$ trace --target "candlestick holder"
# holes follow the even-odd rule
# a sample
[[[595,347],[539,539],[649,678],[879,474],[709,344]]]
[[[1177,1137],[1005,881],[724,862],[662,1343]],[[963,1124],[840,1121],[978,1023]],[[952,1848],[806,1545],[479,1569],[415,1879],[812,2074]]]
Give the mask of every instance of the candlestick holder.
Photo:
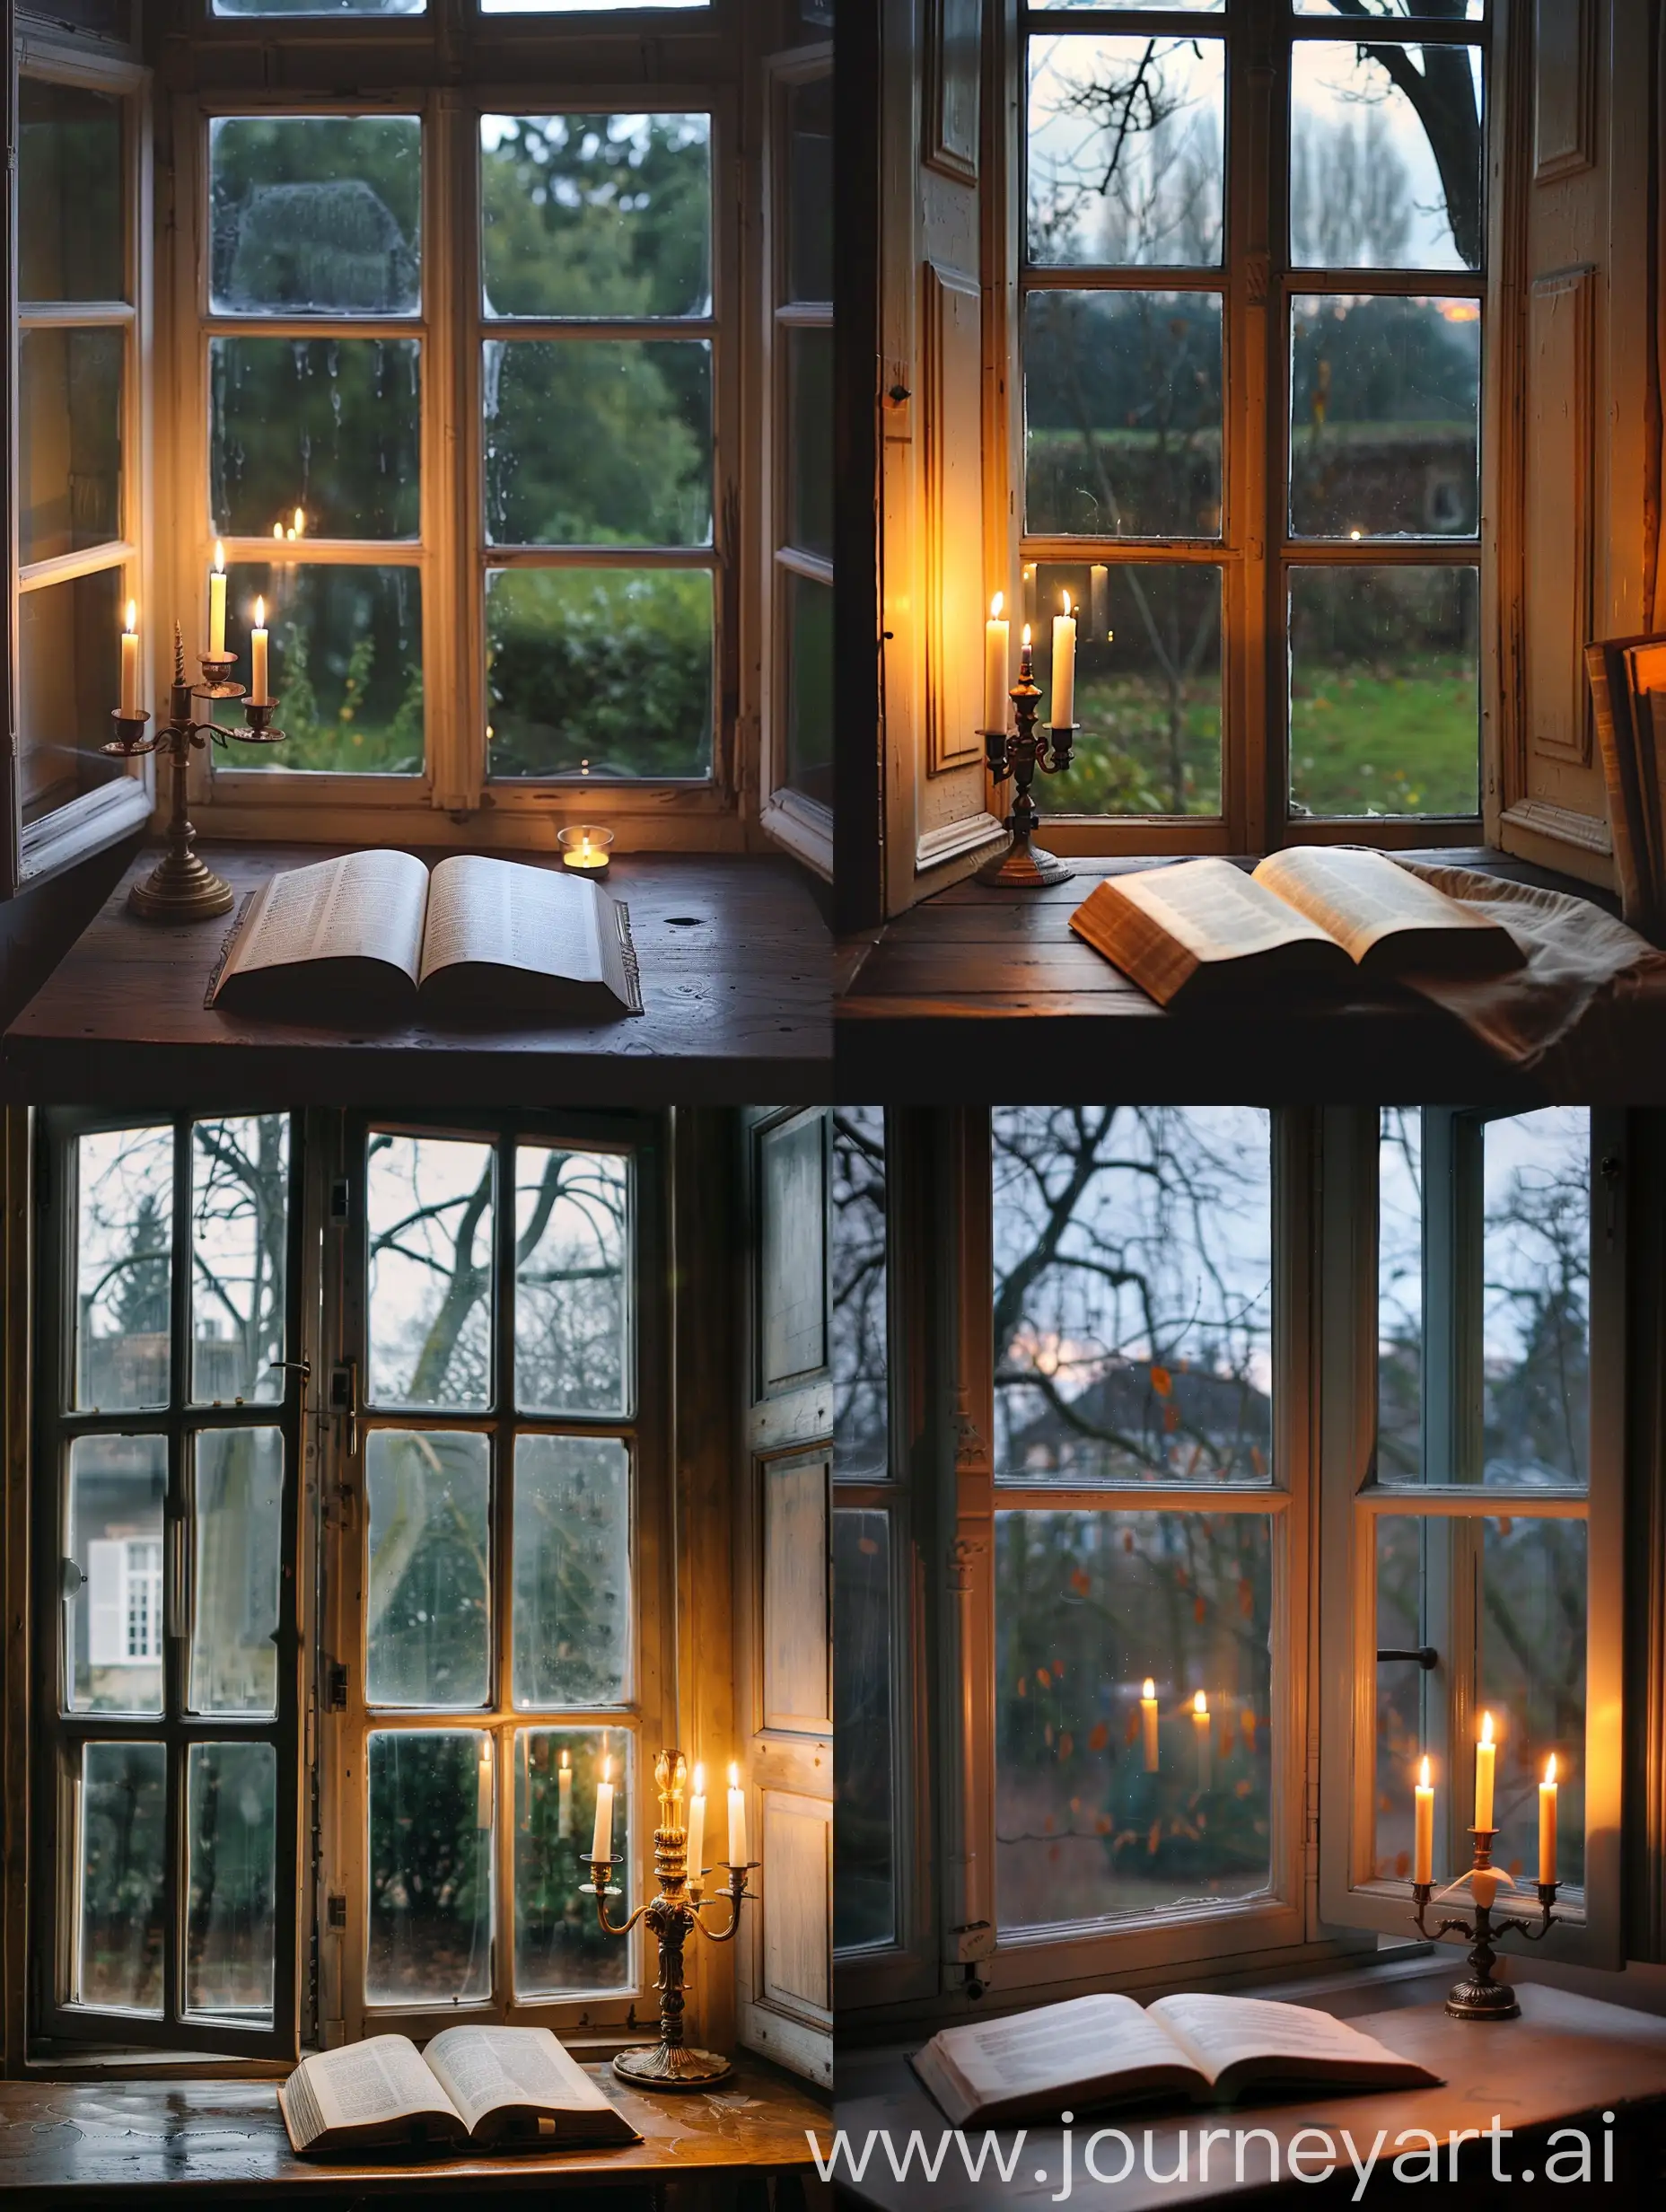
[[[695,1929],[716,1944],[732,1941],[739,1931],[748,1875],[759,1862],[728,1866],[730,1879],[722,1892],[732,1903],[729,1925],[718,1932],[706,1926],[701,1916],[705,1900],[691,1892],[687,1858],[687,1832],[680,1813],[687,1764],[680,1751],[662,1751],[654,1768],[661,1797],[661,1819],[654,1836],[655,1873],[661,1892],[618,1924],[609,1918],[606,1900],[622,1893],[610,1881],[614,1861],[581,1853],[579,1861],[589,1867],[600,1925],[609,1935],[626,1936],[640,1919],[656,1937],[659,1959],[660,2041],[618,2053],[612,2062],[616,2075],[639,2086],[672,2091],[704,2089],[730,2076],[733,2063],[723,2055],[685,2043],[683,1946]],[[692,1883],[702,1885],[707,1867],[692,1870]]]
[[[1016,731],[985,731],[986,758],[990,775],[997,786],[1011,777],[1013,787],[1013,804],[1005,823],[1011,840],[1006,850],[978,871],[978,881],[1010,887],[1034,888],[1068,879],[1074,873],[1070,865],[1032,843],[1039,815],[1030,792],[1037,768],[1047,774],[1060,774],[1070,767],[1076,724],[1052,726],[1043,737],[1037,733],[1039,690],[1032,680],[1027,647],[1018,682],[1010,690],[1018,724]]]
[[[1520,2006],[1513,1988],[1495,1979],[1492,1971],[1496,1957],[1492,1939],[1507,1933],[1518,1933],[1530,1941],[1541,1941],[1555,1923],[1553,1914],[1558,1885],[1554,1882],[1536,1884],[1541,1914],[1538,1927],[1518,1915],[1494,1918],[1495,1887],[1487,1891],[1486,1902],[1477,1890],[1473,1921],[1455,1917],[1443,1917],[1433,1931],[1425,1923],[1434,1888],[1433,1883],[1414,1883],[1415,1921],[1420,1934],[1432,1942],[1451,1931],[1471,1944],[1469,1975],[1453,1985],[1445,2001],[1445,2011],[1455,2018],[1473,2020],[1509,2019],[1519,2015]],[[1442,1894],[1445,1895],[1484,1874],[1493,1884],[1507,1879],[1491,1867],[1491,1850],[1496,1829],[1470,1829],[1474,1841],[1472,1867]]]
[[[212,742],[270,743],[283,742],[285,733],[273,724],[276,700],[247,700],[244,688],[231,679],[236,656],[225,653],[199,654],[200,681],[188,680],[180,630],[175,624],[173,668],[168,723],[148,736],[149,714],[112,714],[115,736],[101,748],[106,754],[128,759],[153,753],[166,757],[172,768],[171,807],[166,853],[151,875],[130,891],[129,904],[143,918],[189,923],[229,911],[235,900],[232,887],[205,865],[195,850],[195,830],[188,813],[188,780],[190,754]],[[232,732],[195,717],[194,700],[244,699],[245,722]]]

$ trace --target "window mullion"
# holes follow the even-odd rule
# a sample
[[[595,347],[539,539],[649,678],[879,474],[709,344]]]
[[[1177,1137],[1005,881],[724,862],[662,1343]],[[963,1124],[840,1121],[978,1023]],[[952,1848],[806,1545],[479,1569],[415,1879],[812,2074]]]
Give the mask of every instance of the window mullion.
[[[491,1470],[494,1543],[494,1701],[500,1722],[495,1741],[497,1798],[494,1837],[496,1892],[494,1913],[493,1997],[500,2008],[513,2001],[514,1946],[514,1730],[508,1717],[513,1712],[513,1502],[515,1438],[516,1140],[513,1131],[500,1137],[497,1152],[493,1269],[495,1278],[492,1305],[495,1427]],[[632,1835],[636,1834],[635,1806],[630,1809]]]
[[[436,94],[427,108],[428,157],[425,182],[429,244],[424,258],[426,316],[434,351],[425,426],[425,514],[436,614],[444,607],[450,619],[429,620],[424,650],[437,710],[428,717],[428,770],[434,809],[473,811],[480,803],[485,779],[487,710],[481,552],[483,514],[478,322],[480,299],[478,122],[475,103],[450,92]]]

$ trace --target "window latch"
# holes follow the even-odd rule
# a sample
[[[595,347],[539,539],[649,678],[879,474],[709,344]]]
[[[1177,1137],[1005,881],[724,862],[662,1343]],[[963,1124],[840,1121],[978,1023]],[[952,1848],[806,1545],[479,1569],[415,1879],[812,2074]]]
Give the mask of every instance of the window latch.
[[[332,1367],[330,1374],[329,1409],[331,1415],[345,1418],[345,1447],[349,1457],[356,1453],[358,1444],[356,1385],[356,1360],[350,1359]]]
[[[1439,1663],[1439,1655],[1435,1647],[1425,1645],[1415,1647],[1384,1647],[1377,1649],[1376,1657],[1378,1662],[1414,1662],[1425,1671],[1434,1670]]]
[[[328,1709],[339,1711],[347,1708],[347,1671],[345,1663],[332,1663],[327,1670],[327,1700]]]

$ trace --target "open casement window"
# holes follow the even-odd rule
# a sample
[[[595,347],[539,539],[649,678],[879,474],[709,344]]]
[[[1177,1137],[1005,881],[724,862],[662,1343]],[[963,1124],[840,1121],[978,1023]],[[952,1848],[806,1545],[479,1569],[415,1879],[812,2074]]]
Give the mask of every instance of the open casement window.
[[[659,1151],[645,1126],[526,1119],[490,1126],[350,1122],[332,1426],[322,1772],[340,1779],[326,1814],[320,2003],[324,2041],[404,2027],[418,2034],[460,2017],[562,2025],[624,2021],[644,1997],[643,1942],[601,1932],[578,1856],[592,1847],[596,1789],[610,1760],[619,1914],[637,1902],[651,1856],[652,1760],[662,1742],[671,1651],[665,1447],[654,1382],[663,1366]]]
[[[14,522],[8,534],[8,805],[1,895],[51,874],[139,828],[150,812],[149,781],[142,765],[103,756],[118,694],[118,637],[127,601],[144,596],[146,433],[150,382],[150,174],[148,75],[134,64],[43,31],[20,37],[14,56],[14,159],[6,183],[6,260],[12,335],[9,438]]]
[[[31,1849],[33,2009],[38,2032],[49,2040],[291,2057],[296,2050],[300,1872],[298,1552],[303,1430],[302,1315],[311,1272],[303,1260],[299,1134],[285,1115],[235,1115],[116,1125],[57,1111],[42,1118],[38,1170],[50,1198],[39,1268],[36,1518],[36,1764]]]
[[[1409,1930],[1414,1780],[1425,1753],[1437,1790],[1433,1874],[1442,1884],[1469,1866],[1476,1740],[1489,1712],[1497,1741],[1495,1862],[1520,1885],[1530,1918],[1537,1911],[1537,1786],[1553,1753],[1559,1780],[1558,1925],[1543,1946],[1548,1957],[1618,1967],[1625,1956],[1620,1927],[1623,1360],[1627,1160],[1623,1117],[1557,1106],[1506,1117],[1433,1108],[1326,1117],[1326,1187],[1339,1212],[1326,1232],[1327,1264],[1346,1269],[1327,1289],[1324,1568],[1321,1907],[1326,1921],[1404,1936]]]

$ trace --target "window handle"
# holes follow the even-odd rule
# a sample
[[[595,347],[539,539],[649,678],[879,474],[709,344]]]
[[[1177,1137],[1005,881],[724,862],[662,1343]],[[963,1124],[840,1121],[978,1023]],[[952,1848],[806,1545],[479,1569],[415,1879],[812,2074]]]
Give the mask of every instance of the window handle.
[[[268,1372],[295,1372],[302,1376],[303,1389],[311,1375],[311,1362],[303,1358],[297,1360],[278,1360],[268,1363]]]
[[[1435,1647],[1425,1645],[1415,1647],[1384,1647],[1377,1649],[1376,1657],[1378,1662],[1415,1662],[1426,1672],[1432,1670],[1439,1664],[1439,1655]]]

